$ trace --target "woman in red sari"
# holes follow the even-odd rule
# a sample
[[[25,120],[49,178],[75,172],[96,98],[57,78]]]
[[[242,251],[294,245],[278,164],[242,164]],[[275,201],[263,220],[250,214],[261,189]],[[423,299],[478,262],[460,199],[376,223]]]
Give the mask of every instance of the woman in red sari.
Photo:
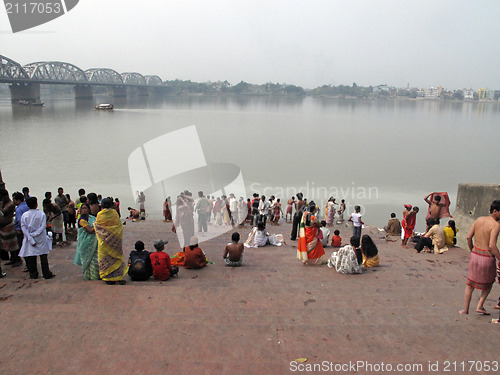
[[[297,254],[297,258],[303,261],[304,264],[322,264],[325,253],[324,249],[318,236],[321,232],[320,229],[320,223],[314,214],[317,206],[312,202],[308,209],[304,211],[300,224],[299,235],[299,241]]]
[[[169,222],[172,221],[172,215],[170,209],[170,205],[169,198],[168,196],[163,204],[163,212],[164,220],[165,222]]]
[[[403,219],[401,224],[403,229],[403,233],[402,246],[407,249],[407,243],[409,238],[413,237],[413,232],[415,228],[416,222],[416,215],[419,211],[419,207],[413,207],[413,211],[411,205],[408,204],[404,205],[405,209],[403,213]]]

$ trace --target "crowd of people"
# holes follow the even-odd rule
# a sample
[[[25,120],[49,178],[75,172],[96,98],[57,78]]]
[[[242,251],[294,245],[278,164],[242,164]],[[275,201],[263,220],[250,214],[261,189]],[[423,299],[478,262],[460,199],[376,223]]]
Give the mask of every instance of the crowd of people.
[[[106,197],[80,189],[74,202],[61,186],[53,200],[51,192],[45,192],[40,211],[38,199],[30,195],[27,187],[10,196],[7,190],[0,188],[0,223],[1,259],[6,261],[5,265],[20,267],[25,262],[25,270],[33,280],[39,277],[37,262],[39,257],[43,277],[48,280],[56,276],[49,268],[48,255],[52,248],[64,242],[64,234],[77,230],[77,242],[73,263],[81,267],[84,280],[102,280],[110,285],[126,283],[125,275],[135,282],[152,278],[164,281],[177,274],[180,268],[197,269],[205,267],[209,262],[195,235],[194,217],[196,212],[199,233],[207,232],[208,224],[241,227],[248,223],[253,227],[246,241],[241,244],[239,232],[233,232],[223,254],[224,263],[230,267],[242,266],[244,248],[270,245],[281,246],[286,243],[282,234],[269,234],[265,224],[278,225],[281,219],[292,224],[290,240],[297,241],[297,258],[306,265],[325,264],[341,273],[361,273],[364,268],[377,267],[380,263],[378,249],[370,236],[362,233],[363,223],[360,205],[356,205],[348,220],[352,225],[352,237],[343,247],[339,229],[335,229],[330,242],[330,226],[343,222],[346,205],[344,199],[339,206],[332,196],[325,205],[324,220],[320,220],[320,207],[313,201],[308,202],[300,192],[288,200],[285,215],[279,199],[253,193],[253,199],[236,198],[234,194],[219,197],[205,196],[200,190],[196,201],[188,190],[180,193],[175,202],[175,218],[172,228],[182,228],[184,241],[183,249],[171,258],[165,251],[166,240],[154,241],[155,252],[146,252],[144,242],[138,240],[126,263],[123,251],[123,224],[120,213],[120,202],[118,198]],[[455,220],[449,220],[446,227],[440,227],[440,218],[449,217],[449,199],[447,193],[432,193],[424,198],[429,207],[426,219],[426,231],[420,235],[415,234],[416,219],[420,208],[405,204],[401,223],[393,212],[386,228],[388,242],[401,238],[401,247],[407,248],[410,240],[415,243],[415,251],[441,254],[457,244]],[[493,201],[489,217],[478,218],[470,230],[467,239],[471,255],[464,307],[459,314],[467,314],[473,290],[479,288],[482,292],[475,312],[488,315],[483,305],[491,289],[497,273],[495,259],[500,260],[500,255],[496,243],[500,229],[500,201]],[[145,219],[145,194],[140,192],[138,198],[139,210],[129,208],[131,219]],[[174,215],[169,196],[162,207],[165,221],[172,221]],[[336,250],[327,258],[325,250],[328,245]],[[0,266],[0,278],[7,276]]]

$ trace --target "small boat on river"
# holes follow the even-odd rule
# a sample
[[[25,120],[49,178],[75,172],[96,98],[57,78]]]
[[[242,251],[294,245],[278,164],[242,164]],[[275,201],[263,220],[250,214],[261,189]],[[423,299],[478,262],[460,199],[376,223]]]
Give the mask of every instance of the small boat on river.
[[[41,107],[45,104],[38,101],[26,100],[18,100],[15,104],[26,106],[34,106]]]
[[[113,104],[100,104],[93,107],[97,110],[113,110],[114,108]]]

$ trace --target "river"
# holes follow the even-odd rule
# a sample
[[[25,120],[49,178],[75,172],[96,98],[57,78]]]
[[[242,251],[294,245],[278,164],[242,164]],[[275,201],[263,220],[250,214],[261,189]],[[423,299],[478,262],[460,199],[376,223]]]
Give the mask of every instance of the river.
[[[400,218],[405,203],[421,206],[421,212],[427,209],[423,197],[432,191],[448,191],[454,209],[458,184],[462,182],[497,183],[499,159],[497,142],[500,138],[500,104],[493,102],[447,102],[423,100],[347,100],[320,98],[252,97],[201,97],[157,98],[152,97],[110,98],[98,95],[92,100],[76,101],[72,98],[43,97],[44,108],[11,106],[9,97],[5,95],[0,98],[0,167],[7,188],[11,193],[29,185],[32,194],[41,197],[46,190],[55,193],[60,185],[75,198],[79,188],[120,198],[123,208],[134,205],[134,188],[130,185],[129,156],[137,149],[147,157],[147,147],[140,148],[151,141],[168,138],[171,132],[182,129],[194,129],[200,142],[164,144],[165,152],[149,156],[150,167],[154,157],[164,170],[183,172],[188,168],[201,144],[201,156],[210,165],[230,164],[240,170],[247,197],[254,192],[280,197],[283,203],[299,190],[323,207],[329,196],[346,199],[350,211],[355,204],[362,205],[364,222],[384,227],[392,211]],[[160,217],[162,200],[152,193],[145,206],[151,217]],[[112,101],[116,109],[111,112],[94,110],[92,105]],[[422,230],[424,226],[424,213],[417,216],[417,229]],[[167,192],[175,198],[178,190]],[[189,186],[195,194],[198,187]]]

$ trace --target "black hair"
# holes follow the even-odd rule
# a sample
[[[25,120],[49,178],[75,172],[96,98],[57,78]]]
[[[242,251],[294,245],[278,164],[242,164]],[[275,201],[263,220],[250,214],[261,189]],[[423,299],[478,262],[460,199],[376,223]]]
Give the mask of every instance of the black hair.
[[[441,196],[437,195],[433,198],[438,202],[442,201],[441,200]]]
[[[140,251],[144,250],[145,246],[144,242],[140,240],[138,240],[135,244],[135,250]]]
[[[52,196],[52,193],[50,192],[45,192],[45,198],[48,199]]]
[[[90,205],[87,203],[82,203],[80,206],[80,211],[82,207],[85,206],[87,207],[89,211],[89,215],[90,215],[91,209],[90,210]]]
[[[21,202],[25,201],[23,200],[25,199],[23,194],[19,192],[16,192],[12,194],[12,198],[15,200],[17,200]]]
[[[493,201],[490,207],[490,214],[492,214],[494,210],[496,210],[500,212],[500,200],[496,200],[494,201]]]
[[[452,229],[454,233],[455,236],[456,234],[456,225],[454,220],[449,220],[448,223]]]
[[[85,189],[81,188],[78,190],[79,197],[80,196],[85,195]]]
[[[87,197],[84,195],[80,197],[80,202],[83,203],[87,203]]]
[[[323,220],[322,219],[321,224],[324,228],[325,227],[327,223],[325,222],[327,221]]]
[[[260,230],[265,230],[266,227],[264,223],[263,222],[259,222],[257,226],[257,229]]]
[[[240,240],[240,234],[238,232],[234,232],[231,237],[232,241],[237,242]]]
[[[439,223],[439,221],[437,219],[430,217],[426,220],[426,223],[428,227],[432,227],[434,225]]]
[[[31,209],[36,209],[37,207],[37,198],[33,196],[32,196],[28,198],[27,198],[26,202],[27,206]]]
[[[87,194],[87,197],[89,204],[98,204],[98,198],[96,193],[90,192],[92,193]]]
[[[362,236],[361,241],[361,246],[363,254],[368,258],[374,257],[378,254],[378,250],[375,244],[371,238],[370,236],[366,234]]]
[[[9,195],[8,191],[5,189],[0,189],[0,198],[8,197]]]
[[[335,233],[333,234],[338,236],[340,233],[340,231],[339,230],[335,230],[334,232]]]
[[[354,248],[358,248],[360,244],[360,240],[359,237],[352,236],[350,239],[350,243]]]
[[[391,218],[395,218],[396,216],[396,214],[395,213],[391,213]]]
[[[114,207],[113,199],[111,197],[107,197],[107,198],[102,199],[101,203],[101,207],[104,209],[108,209]]]

